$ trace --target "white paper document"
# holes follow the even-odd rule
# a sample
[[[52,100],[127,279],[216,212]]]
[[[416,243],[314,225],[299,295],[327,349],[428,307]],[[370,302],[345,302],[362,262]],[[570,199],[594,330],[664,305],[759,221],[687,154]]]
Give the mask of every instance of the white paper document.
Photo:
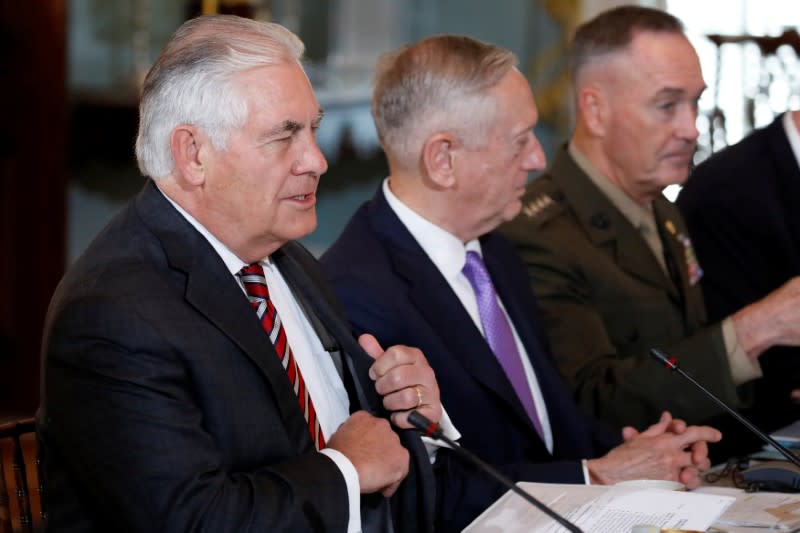
[[[650,525],[666,528],[676,528],[703,531],[710,527],[735,500],[735,496],[716,494],[683,492],[658,489],[644,489],[620,487],[529,483],[517,483],[520,487],[579,527],[586,533],[617,533],[630,531],[634,525]],[[481,515],[464,531],[470,533],[510,533],[519,532],[554,533],[566,531],[563,527],[510,490]]]

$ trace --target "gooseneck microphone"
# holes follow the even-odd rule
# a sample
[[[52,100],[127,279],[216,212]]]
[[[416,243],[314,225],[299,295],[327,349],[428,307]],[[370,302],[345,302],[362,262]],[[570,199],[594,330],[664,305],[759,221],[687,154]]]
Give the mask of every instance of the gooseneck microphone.
[[[492,476],[503,485],[513,491],[547,515],[559,523],[570,532],[577,533],[583,533],[581,529],[536,499],[494,468],[472,453],[451,439],[444,435],[438,424],[431,421],[417,411],[410,411],[408,421],[426,436],[446,443],[459,455],[477,466],[482,470]]]
[[[771,437],[760,430],[749,421],[729,406],[701,384],[697,381],[689,374],[680,368],[677,358],[657,348],[651,348],[650,353],[652,357],[661,363],[667,368],[679,374],[694,385],[746,427],[753,433],[767,443],[771,445],[789,461],[796,466],[800,468],[800,460],[793,454],[783,446]]]

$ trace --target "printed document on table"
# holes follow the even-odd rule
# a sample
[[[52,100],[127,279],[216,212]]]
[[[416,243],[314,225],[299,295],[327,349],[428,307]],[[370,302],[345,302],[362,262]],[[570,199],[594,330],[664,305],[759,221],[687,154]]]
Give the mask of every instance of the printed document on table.
[[[650,525],[666,528],[676,528],[703,531],[709,528],[735,500],[734,496],[626,487],[528,483],[521,482],[517,485],[588,533],[617,533],[630,530],[635,525]],[[530,533],[559,533],[564,531],[563,527],[518,495],[510,490],[465,529],[464,533]]]

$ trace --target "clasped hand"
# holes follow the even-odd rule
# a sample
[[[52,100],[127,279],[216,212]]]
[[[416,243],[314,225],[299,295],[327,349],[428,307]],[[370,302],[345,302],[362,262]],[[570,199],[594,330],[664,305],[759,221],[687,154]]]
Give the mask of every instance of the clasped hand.
[[[611,484],[630,479],[661,479],[679,481],[689,488],[696,488],[700,483],[700,473],[710,468],[707,443],[721,440],[721,433],[716,429],[706,426],[687,426],[684,421],[672,418],[668,412],[664,412],[658,422],[640,433],[632,427],[624,427],[623,432],[624,442],[603,457],[587,461],[592,483]]]

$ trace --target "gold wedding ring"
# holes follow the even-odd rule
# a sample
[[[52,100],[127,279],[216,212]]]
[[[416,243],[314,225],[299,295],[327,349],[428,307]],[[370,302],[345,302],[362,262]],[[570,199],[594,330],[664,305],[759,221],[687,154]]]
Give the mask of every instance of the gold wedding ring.
[[[415,385],[414,387],[416,391],[417,395],[417,404],[415,408],[416,409],[420,407],[423,403],[423,399],[421,389],[419,385]]]

